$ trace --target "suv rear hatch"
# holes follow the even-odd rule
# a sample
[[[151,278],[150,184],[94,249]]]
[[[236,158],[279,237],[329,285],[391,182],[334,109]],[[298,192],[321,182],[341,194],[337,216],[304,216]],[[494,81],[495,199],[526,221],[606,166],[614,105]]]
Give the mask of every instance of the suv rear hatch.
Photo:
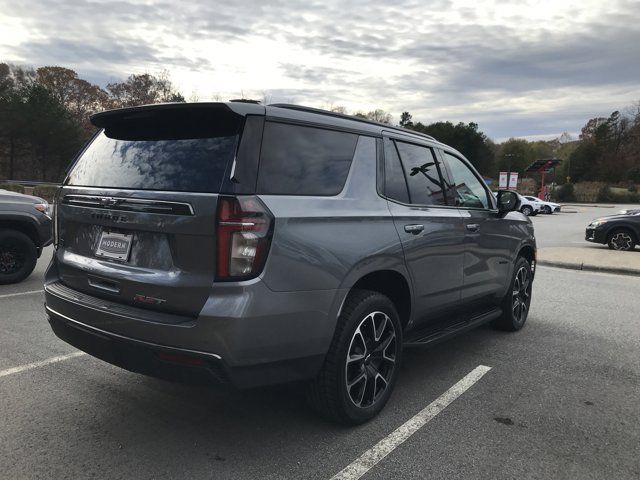
[[[57,262],[60,281],[70,288],[116,302],[189,317],[197,316],[209,295],[216,272],[216,231],[215,222],[218,197],[232,171],[246,117],[235,113],[225,104],[155,106],[108,112],[91,117],[94,124],[102,128],[75,162],[59,195],[57,207]]]

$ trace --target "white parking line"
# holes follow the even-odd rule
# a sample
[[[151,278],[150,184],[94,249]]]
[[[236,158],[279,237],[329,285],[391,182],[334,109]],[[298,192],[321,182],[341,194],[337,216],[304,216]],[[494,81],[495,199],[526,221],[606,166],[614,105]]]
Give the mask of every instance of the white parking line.
[[[4,370],[0,371],[0,377],[2,377],[22,372],[40,367],[74,358],[79,356],[86,355],[85,353],[80,351],[69,354],[60,356],[53,357],[45,360],[11,368]]]
[[[5,298],[20,296],[33,294],[38,293],[42,293],[43,291],[41,288],[40,290],[28,291],[24,292],[20,292],[8,294],[0,295],[0,299]]]
[[[429,405],[363,454],[356,460],[330,479],[332,480],[355,480],[359,479],[396,448],[432,419],[485,375],[492,368],[480,365],[472,371]]]

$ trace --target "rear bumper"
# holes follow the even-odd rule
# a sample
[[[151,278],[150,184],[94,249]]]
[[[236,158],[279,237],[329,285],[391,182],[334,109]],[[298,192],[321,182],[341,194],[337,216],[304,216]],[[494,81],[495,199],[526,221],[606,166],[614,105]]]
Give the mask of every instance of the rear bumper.
[[[127,370],[169,380],[190,383],[208,383],[225,384],[229,381],[219,355],[187,351],[176,348],[170,348],[116,335],[94,328],[63,315],[46,306],[49,322],[53,331],[60,339],[81,350],[97,358]]]
[[[166,380],[187,383],[224,386],[228,385],[237,388],[249,388],[298,380],[313,377],[322,365],[325,356],[316,356],[243,367],[230,367],[218,354],[196,351],[152,343],[115,334],[89,326],[67,316],[63,315],[47,306],[46,310],[51,328],[61,340],[99,359],[130,371]]]
[[[343,294],[341,290],[273,292],[260,280],[233,284],[215,285],[199,317],[185,317],[121,304],[110,300],[108,296],[98,297],[69,288],[59,281],[54,260],[47,271],[45,287],[46,308],[54,331],[60,338],[92,355],[129,370],[172,380],[187,380],[207,378],[215,383],[228,383],[243,388],[308,379],[314,377],[320,369],[332,339]],[[204,360],[205,365],[184,365],[179,369],[158,352],[171,353]]]

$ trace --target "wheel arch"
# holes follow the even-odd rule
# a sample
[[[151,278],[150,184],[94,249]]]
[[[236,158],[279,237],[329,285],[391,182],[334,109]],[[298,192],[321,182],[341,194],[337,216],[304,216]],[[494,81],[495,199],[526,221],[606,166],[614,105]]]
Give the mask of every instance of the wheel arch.
[[[608,243],[611,235],[616,232],[625,231],[631,233],[636,243],[638,243],[640,240],[638,233],[635,229],[628,225],[622,224],[617,224],[619,225],[614,225],[609,228],[606,232],[605,238]]]
[[[386,296],[391,300],[399,314],[402,327],[406,328],[410,320],[412,311],[412,295],[410,283],[405,275],[394,269],[383,269],[369,272],[356,279],[345,296],[345,300],[354,290],[368,290],[378,292]]]
[[[532,278],[534,278],[536,270],[537,250],[533,245],[529,244],[521,245],[515,258],[513,262],[513,267],[511,271],[511,275],[509,277],[509,282],[514,274],[515,265],[519,257],[525,258],[529,263],[531,267],[532,273]]]
[[[33,242],[38,247],[40,242],[38,231],[36,227],[30,219],[26,218],[9,218],[5,217],[0,219],[0,229],[13,230],[18,231],[28,236]]]
[[[521,256],[525,258],[531,263],[536,261],[536,251],[534,247],[530,245],[525,245],[520,248],[516,257],[516,258]]]

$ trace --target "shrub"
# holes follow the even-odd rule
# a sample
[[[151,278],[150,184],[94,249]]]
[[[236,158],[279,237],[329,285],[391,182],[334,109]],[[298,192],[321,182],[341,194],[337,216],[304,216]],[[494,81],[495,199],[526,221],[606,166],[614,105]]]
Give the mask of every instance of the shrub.
[[[36,186],[34,190],[34,195],[45,199],[49,202],[52,202],[57,191],[60,188],[56,186],[46,186],[42,185],[40,186]]]
[[[581,182],[575,184],[575,196],[577,201],[582,202],[594,202],[598,201],[598,197],[602,188],[606,185],[602,182]]]
[[[605,185],[599,189],[596,201],[601,202],[614,202],[615,197],[609,186]]]
[[[9,183],[4,183],[6,184],[0,184],[0,189],[5,190],[11,191],[19,193],[24,193],[24,187],[21,185]]]
[[[557,199],[559,201],[566,202],[571,201],[575,201],[574,185],[570,183],[565,183],[567,184],[562,185],[556,189]]]

